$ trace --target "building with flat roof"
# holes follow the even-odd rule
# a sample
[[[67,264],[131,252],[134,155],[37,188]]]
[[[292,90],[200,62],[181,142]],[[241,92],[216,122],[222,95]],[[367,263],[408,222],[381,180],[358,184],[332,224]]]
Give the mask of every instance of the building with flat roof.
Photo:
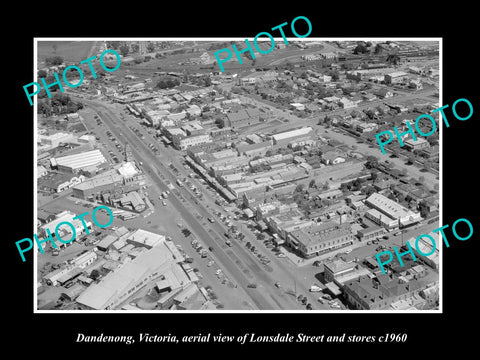
[[[54,134],[48,135],[38,135],[38,141],[43,145],[48,145],[51,147],[49,148],[54,148],[58,147],[60,143],[66,143],[75,140],[75,136],[73,134],[67,133],[63,133],[59,132]]]
[[[353,280],[359,278],[360,276],[371,275],[370,271],[359,264],[355,262],[347,262],[341,259],[336,259],[324,263],[324,276],[325,282],[333,282],[342,289],[345,282]]]
[[[370,240],[375,239],[381,236],[385,233],[385,228],[383,227],[376,226],[372,226],[360,230],[357,232],[357,236],[359,240],[365,242]]]
[[[398,72],[393,72],[389,74],[385,74],[384,78],[386,84],[395,84],[399,83],[403,81],[406,76],[407,78],[408,74],[407,73],[400,71],[396,71]]]
[[[422,150],[430,147],[429,143],[426,139],[418,137],[414,141],[412,138],[408,138],[408,139],[404,141],[405,147],[407,149],[411,151]]]
[[[333,221],[319,225],[315,224],[309,227],[292,231],[288,233],[286,241],[287,246],[291,248],[301,256],[307,258],[319,255],[340,248],[353,244],[353,240],[354,238],[349,224],[339,224]]]
[[[127,243],[131,243],[138,247],[141,246],[145,247],[148,249],[152,248],[165,241],[165,236],[147,231],[142,229],[137,229],[137,230],[128,235],[126,239]]]
[[[76,154],[59,157],[50,159],[51,166],[58,168],[58,170],[72,173],[76,173],[82,169],[97,166],[101,164],[107,162],[100,150],[96,149],[89,151],[83,152]]]
[[[380,275],[374,278],[367,276],[362,276],[354,280],[349,281],[344,284],[343,291],[348,302],[353,308],[361,310],[380,310],[390,308],[391,304],[402,300],[406,300],[413,296],[420,294],[422,290],[430,287],[435,284],[435,281],[426,280],[418,278],[413,279],[407,282],[394,276],[384,275]]]

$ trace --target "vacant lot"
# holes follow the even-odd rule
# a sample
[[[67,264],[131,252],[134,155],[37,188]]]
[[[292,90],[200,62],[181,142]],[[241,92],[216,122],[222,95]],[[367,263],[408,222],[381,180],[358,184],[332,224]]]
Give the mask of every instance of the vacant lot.
[[[89,54],[91,48],[95,45],[95,41],[38,41],[38,60],[43,61],[46,57],[53,56],[57,55],[62,57],[65,61],[74,62],[79,62],[87,58]]]

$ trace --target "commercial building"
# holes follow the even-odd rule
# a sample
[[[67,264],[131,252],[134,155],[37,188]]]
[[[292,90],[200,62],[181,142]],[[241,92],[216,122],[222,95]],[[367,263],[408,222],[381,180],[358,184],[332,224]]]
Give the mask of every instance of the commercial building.
[[[138,229],[130,234],[126,239],[127,243],[135,245],[137,247],[144,247],[150,249],[165,241],[165,237],[166,236],[146,231],[142,229]]]
[[[367,228],[359,230],[357,233],[357,238],[358,236],[359,240],[364,242],[372,240],[382,236],[385,232],[385,228],[383,227],[376,226],[372,226]]]
[[[324,263],[324,278],[326,282],[333,282],[342,289],[344,284],[344,283],[358,278],[361,276],[370,275],[371,273],[369,270],[363,267],[359,264],[355,262],[347,262],[341,259],[336,259]]]
[[[421,259],[425,263],[434,269],[438,269],[439,265],[439,250],[440,238],[439,240],[440,234],[434,234],[433,237],[436,238],[435,241],[436,242],[434,251],[432,251],[434,246],[431,241],[423,237],[416,243],[416,239],[414,238],[409,239],[408,242],[413,250],[417,259]],[[422,254],[431,254],[426,256]],[[405,247],[405,251],[409,249]]]
[[[83,269],[92,264],[96,261],[98,257],[95,251],[91,250],[84,253],[69,261],[70,263],[71,264],[79,268]]]
[[[343,289],[346,298],[348,302],[353,308],[361,310],[380,310],[390,308],[391,304],[402,300],[406,300],[415,295],[422,295],[424,290],[438,283],[438,280],[433,280],[429,277],[423,278],[425,275],[415,271],[417,274],[411,277],[411,281],[408,277],[400,278],[390,275],[379,275],[374,278],[367,276],[362,276],[357,279],[346,282]]]
[[[233,129],[237,129],[256,124],[263,120],[260,111],[256,109],[252,109],[244,109],[234,112],[227,113],[224,117],[219,120],[221,127],[229,127]]]
[[[210,135],[208,134],[201,134],[203,135],[199,135],[186,137],[177,136],[173,137],[173,144],[175,148],[181,150],[185,150],[189,148],[190,147],[202,144],[209,143],[213,141]]]
[[[86,179],[84,175],[77,175],[70,173],[64,173],[56,171],[53,171],[48,173],[42,177],[38,179],[37,183],[38,189],[44,191],[52,193],[59,193],[69,189],[83,183]]]
[[[303,127],[299,129],[279,133],[272,135],[272,138],[274,145],[291,141],[301,137],[312,135],[310,134],[313,130],[312,128],[308,126],[309,127]]]
[[[124,264],[108,274],[97,284],[93,284],[78,297],[76,301],[90,309],[99,310],[106,310],[113,309],[120,305],[139,290],[146,285],[157,279],[162,279],[163,274],[177,270],[184,271],[177,263],[180,259],[175,259],[170,247],[166,246],[166,242],[162,242],[148,250],[141,253],[134,259]],[[186,286],[185,281],[181,286]]]
[[[95,167],[101,164],[107,162],[100,150],[96,149],[94,150],[80,153],[56,158],[51,158],[50,161],[52,167],[57,168],[61,171],[72,173],[76,173],[83,169],[91,167]]]
[[[353,244],[353,235],[349,224],[340,224],[332,221],[326,224],[314,225],[298,230],[291,231],[287,236],[287,246],[297,253],[301,256],[307,258],[315,256],[340,248]]]
[[[63,133],[59,132],[51,135],[38,135],[38,141],[43,145],[47,145],[51,148],[55,148],[59,146],[60,143],[65,143],[70,142],[75,140],[75,136],[73,134],[67,133]]]
[[[57,237],[55,232],[56,228],[59,224],[63,222],[67,222],[72,224],[75,230],[75,236],[72,242],[79,239],[85,233],[85,229],[82,222],[81,218],[72,219],[78,215],[66,210],[56,215],[56,218],[52,221],[40,227],[37,236],[42,239],[47,237],[48,231],[47,233],[47,229],[55,240],[57,248],[66,247],[64,246],[68,245],[55,238]],[[66,224],[62,224],[57,230],[58,235],[62,240],[67,241],[71,239],[73,235],[72,232],[72,228]],[[84,220],[86,226],[90,232],[92,228],[92,222]],[[52,244],[48,241],[41,244],[43,249],[45,249],[46,243]]]
[[[400,72],[393,72],[389,74],[385,74],[385,83],[388,84],[394,84],[401,83],[408,74],[404,72],[398,71]]]
[[[386,215],[388,217],[386,219],[382,219],[382,216],[378,216],[376,212],[369,211],[372,220],[378,217],[378,221],[387,223],[391,224],[390,218],[398,222],[400,226],[406,226],[421,221],[421,214],[408,209],[396,202],[378,193],[374,193],[364,201],[365,203],[372,208],[377,210],[382,214]],[[391,225],[388,226],[391,228]]]

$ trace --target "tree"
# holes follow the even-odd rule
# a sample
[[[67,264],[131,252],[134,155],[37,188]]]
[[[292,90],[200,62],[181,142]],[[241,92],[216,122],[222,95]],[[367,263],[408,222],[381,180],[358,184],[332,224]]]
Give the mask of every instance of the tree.
[[[147,44],[147,48],[148,52],[152,53],[153,51],[154,53],[155,47],[154,43],[151,42]]]
[[[415,158],[414,154],[409,154],[407,158],[408,159],[408,163],[413,164],[414,164],[415,160]]]
[[[309,188],[311,188],[315,187],[315,179],[312,179],[309,184]]]
[[[360,44],[354,49],[353,53],[356,54],[361,54],[359,53],[363,54],[368,52],[369,51],[365,45],[361,44]]]
[[[44,70],[39,70],[37,73],[38,78],[45,78],[47,76],[47,72]]]
[[[369,169],[374,168],[378,166],[378,158],[377,158],[374,156],[367,156],[367,160],[365,164],[365,166]]]
[[[140,49],[139,45],[137,44],[132,44],[131,47],[132,52],[134,53],[138,53]]]
[[[422,184],[425,182],[425,177],[424,176],[420,176],[418,180],[419,183]]]
[[[47,57],[45,60],[46,64],[50,66],[60,65],[63,64],[64,59],[60,56],[53,56],[51,57]]]
[[[90,279],[91,278],[94,280],[98,279],[98,278],[100,275],[100,273],[98,269],[94,269],[94,271],[93,269],[90,275]]]
[[[376,171],[372,171],[371,174],[371,179],[373,182],[374,184],[375,182],[378,178],[378,173]]]
[[[328,72],[328,76],[331,76],[333,81],[338,81],[339,79],[339,74],[337,70],[332,70]]]
[[[125,45],[121,45],[119,49],[122,56],[125,57],[129,54],[129,47]]]
[[[110,48],[116,50],[121,46],[121,42],[119,41],[108,41],[107,44],[107,48]]]
[[[327,180],[322,187],[322,190],[328,190],[330,186],[329,182]]]
[[[296,192],[300,192],[303,191],[304,187],[304,184],[300,183],[301,184],[298,184],[295,190]]]

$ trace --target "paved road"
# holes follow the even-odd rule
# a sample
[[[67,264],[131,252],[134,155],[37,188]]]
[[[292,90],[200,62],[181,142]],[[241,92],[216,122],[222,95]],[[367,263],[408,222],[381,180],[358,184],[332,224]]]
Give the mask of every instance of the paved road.
[[[169,197],[170,203],[178,210],[182,218],[206,245],[214,248],[213,253],[219,263],[223,265],[237,283],[244,288],[259,309],[280,309],[291,308],[292,304],[283,292],[273,287],[273,281],[269,277],[249,255],[243,252],[246,251],[240,248],[235,249],[234,255],[240,258],[246,266],[256,275],[256,279],[263,283],[263,287],[266,291],[261,292],[257,289],[253,289],[247,288],[248,283],[252,282],[252,279],[247,278],[241,270],[239,270],[232,255],[227,252],[212,238],[212,234],[205,230],[204,226],[200,224],[192,213],[191,209],[187,209],[185,204],[175,195]],[[125,139],[132,144],[132,151],[135,157],[143,160],[145,171],[163,191],[167,190],[166,186],[160,178],[163,166],[144,144],[137,139],[124,124],[120,123],[120,127],[114,119],[115,115],[104,105],[93,101],[83,100],[83,102],[98,111],[103,121],[109,126],[112,133],[119,139]],[[265,298],[263,295],[270,291],[274,297]],[[221,234],[213,232],[213,236],[222,239]],[[280,301],[283,301],[280,307]],[[288,307],[285,306],[287,302]]]

